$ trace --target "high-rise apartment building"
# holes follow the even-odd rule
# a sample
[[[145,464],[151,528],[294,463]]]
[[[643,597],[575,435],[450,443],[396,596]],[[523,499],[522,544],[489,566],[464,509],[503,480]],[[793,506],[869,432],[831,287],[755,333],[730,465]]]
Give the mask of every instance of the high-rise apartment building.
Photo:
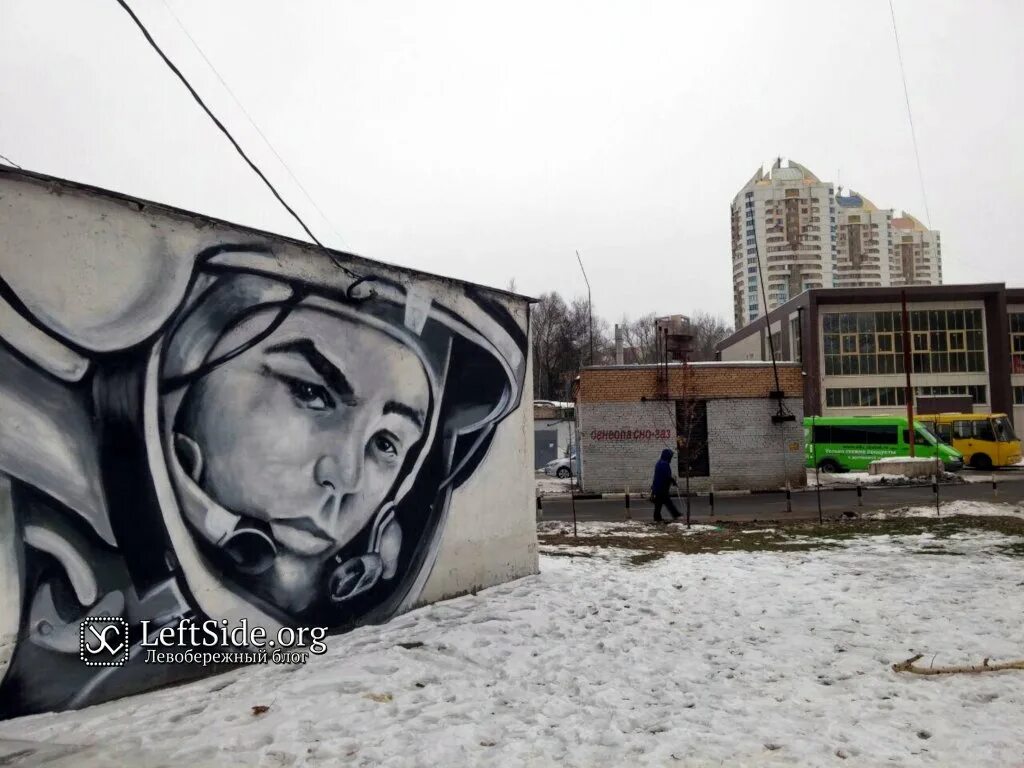
[[[833,185],[820,180],[806,168],[792,161],[785,162],[780,158],[766,171],[761,167],[734,198],[731,209],[735,321],[737,329],[809,288],[832,287],[834,283],[835,257],[835,206]],[[762,274],[766,283],[763,290],[760,282]],[[763,306],[766,294],[768,307]]]
[[[880,209],[860,194],[836,195],[832,182],[823,182],[802,165],[778,158],[767,171],[761,167],[734,198],[731,207],[732,256],[735,324],[737,329],[809,289],[840,287],[847,288],[942,283],[940,233],[929,229],[908,214],[896,218],[893,211]]]
[[[942,283],[941,246],[940,233],[936,230],[930,230],[917,219],[904,212],[902,217],[892,219],[894,285],[933,285]]]
[[[834,287],[847,288],[888,286],[892,284],[893,266],[892,262],[893,254],[891,235],[892,211],[880,210],[866,198],[854,192],[844,196],[841,189],[836,198],[837,206],[836,270]]]

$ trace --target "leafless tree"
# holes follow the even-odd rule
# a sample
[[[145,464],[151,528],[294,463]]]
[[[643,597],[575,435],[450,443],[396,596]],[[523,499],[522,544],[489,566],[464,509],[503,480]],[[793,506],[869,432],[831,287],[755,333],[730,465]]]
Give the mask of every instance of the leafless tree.
[[[732,327],[720,316],[702,311],[698,311],[690,317],[691,325],[694,336],[690,359],[694,361],[707,361],[715,359],[715,346],[732,333]]]
[[[625,315],[619,323],[623,337],[623,346],[632,349],[632,363],[647,364],[657,362],[657,351],[658,347],[655,324],[657,315],[653,312],[642,316],[632,321]]]

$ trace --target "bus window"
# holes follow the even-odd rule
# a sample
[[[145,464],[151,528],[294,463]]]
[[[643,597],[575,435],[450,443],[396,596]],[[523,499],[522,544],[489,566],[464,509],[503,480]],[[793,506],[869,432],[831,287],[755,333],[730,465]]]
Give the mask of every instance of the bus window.
[[[814,425],[814,442],[818,444],[827,444],[831,443],[831,426],[822,426]]]
[[[995,441],[996,439],[992,423],[986,419],[974,421],[974,435],[975,439],[986,441]]]
[[[935,437],[924,428],[919,427],[915,431],[914,441],[916,445],[926,445],[933,446],[937,443]],[[904,444],[909,445],[909,431],[903,428],[902,433]]]
[[[1007,417],[1003,416],[992,418],[992,422],[997,441],[1006,442],[1017,440],[1017,438]]]
[[[952,429],[953,438],[959,440],[964,439],[964,440],[973,438],[973,429],[971,421],[961,421],[963,420],[953,422],[953,431]]]
[[[863,439],[864,443],[874,445],[894,445],[898,444],[898,431],[896,425],[865,425],[858,428],[864,433]]]
[[[951,424],[947,423],[940,423],[935,425],[933,432],[941,441],[947,444],[951,444],[953,438]]]

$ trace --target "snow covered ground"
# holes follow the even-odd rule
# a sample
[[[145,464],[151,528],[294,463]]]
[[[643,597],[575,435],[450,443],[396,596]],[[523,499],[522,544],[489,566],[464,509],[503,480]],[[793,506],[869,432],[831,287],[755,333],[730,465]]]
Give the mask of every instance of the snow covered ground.
[[[535,478],[537,493],[543,496],[555,494],[570,494],[573,484],[572,480],[569,478],[562,479],[546,475],[541,472],[535,473]]]
[[[887,519],[911,517],[951,517],[956,515],[990,517],[1011,517],[1024,518],[1024,509],[1018,504],[994,503],[969,500],[955,500],[942,503],[937,511],[934,505],[929,505],[870,513],[865,516],[872,519]]]
[[[463,766],[665,766],[1007,766],[1024,764],[1024,672],[926,677],[892,672],[891,664],[922,652],[922,664],[948,665],[1024,657],[1021,562],[999,548],[1024,538],[969,530],[947,538],[924,534],[843,539],[833,550],[685,555],[671,553],[642,566],[629,565],[630,550],[590,547],[573,557],[542,555],[542,574],[416,611],[380,627],[366,627],[330,640],[328,653],[302,666],[256,666],[195,683],[68,713],[42,715],[0,723],[0,738],[44,742],[68,753],[49,765],[61,768],[103,766]]]

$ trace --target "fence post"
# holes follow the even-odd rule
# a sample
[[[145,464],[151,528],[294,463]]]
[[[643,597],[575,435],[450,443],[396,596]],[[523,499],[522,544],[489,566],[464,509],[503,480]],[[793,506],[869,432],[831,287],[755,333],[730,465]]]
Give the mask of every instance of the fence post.
[[[543,511],[542,496],[538,495],[536,498],[536,510],[537,518],[540,519],[543,517]]]
[[[787,478],[786,487],[786,493],[787,513],[792,513],[792,502],[791,487],[790,482]]]
[[[856,489],[858,504],[859,507],[863,507],[863,487],[859,478],[856,485]]]
[[[714,486],[715,485],[711,484],[709,493],[710,515],[713,517],[715,513],[715,499]]]
[[[994,473],[991,478],[992,486],[993,498],[998,497],[998,482]]]
[[[630,492],[627,486],[625,493],[625,516],[628,521],[632,519],[631,513],[630,500]]]
[[[937,517],[940,517],[940,507],[939,484],[939,460],[936,458],[936,468],[933,477],[933,482],[932,486],[935,500],[936,513]]]

